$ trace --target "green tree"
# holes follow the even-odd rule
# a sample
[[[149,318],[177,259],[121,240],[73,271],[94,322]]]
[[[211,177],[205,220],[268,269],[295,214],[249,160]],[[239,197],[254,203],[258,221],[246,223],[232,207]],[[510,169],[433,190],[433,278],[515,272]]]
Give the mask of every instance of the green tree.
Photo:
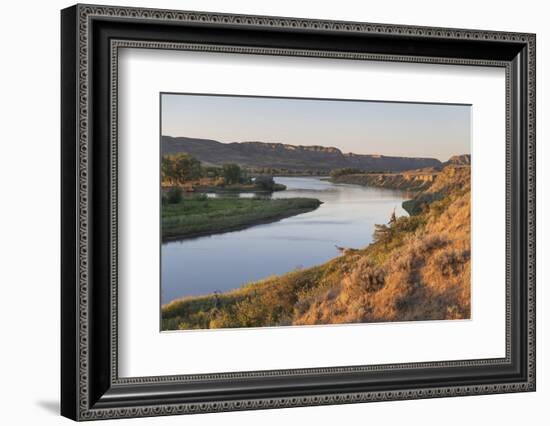
[[[173,160],[171,156],[163,156],[161,162],[161,174],[163,183],[172,184],[176,184],[176,178],[175,165]]]
[[[202,169],[200,161],[186,153],[181,153],[177,154],[169,155],[163,157],[161,163],[161,173],[163,182],[170,184],[181,184],[187,181],[199,179],[202,175]]]
[[[178,176],[180,182],[182,182],[199,179],[202,174],[201,165],[200,161],[188,154],[182,153],[175,156],[175,165]]]
[[[239,183],[241,179],[241,169],[239,165],[237,164],[232,163],[228,164],[224,164],[223,167],[223,173],[224,179],[226,184],[230,184]]]

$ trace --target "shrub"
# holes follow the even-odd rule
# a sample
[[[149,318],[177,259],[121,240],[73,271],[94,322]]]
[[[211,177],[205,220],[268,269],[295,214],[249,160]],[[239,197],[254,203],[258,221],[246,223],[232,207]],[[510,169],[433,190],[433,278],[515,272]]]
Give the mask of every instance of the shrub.
[[[434,257],[434,261],[437,268],[443,276],[447,276],[456,275],[463,269],[464,265],[470,258],[470,250],[449,250],[447,251],[441,251]]]
[[[193,194],[192,199],[195,201],[207,201],[208,199],[208,198],[207,194],[203,193],[195,193],[197,194]]]
[[[333,178],[335,178],[346,175],[353,174],[361,173],[361,171],[357,169],[347,167],[349,168],[340,168],[331,170],[330,175]]]
[[[375,266],[368,257],[362,257],[357,263],[355,267],[352,271],[343,281],[344,289],[353,292],[357,291],[358,294],[371,293],[380,290],[384,285],[384,281],[385,279],[383,270],[379,267]]]
[[[171,187],[166,193],[166,202],[170,204],[176,204],[181,202],[183,198],[183,192],[181,188],[179,187]]]
[[[375,224],[375,229],[373,235],[373,241],[376,242],[384,242],[388,241],[391,235],[391,228],[384,224]]]
[[[271,191],[274,189],[275,183],[273,177],[269,175],[260,175],[262,176],[257,176],[254,181],[255,186],[267,191]]]

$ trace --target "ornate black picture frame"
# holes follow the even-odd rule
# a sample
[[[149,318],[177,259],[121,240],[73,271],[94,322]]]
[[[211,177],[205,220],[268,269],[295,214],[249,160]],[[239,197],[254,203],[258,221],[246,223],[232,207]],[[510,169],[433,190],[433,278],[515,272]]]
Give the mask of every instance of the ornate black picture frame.
[[[535,391],[535,34],[300,19],[84,5],[76,5],[61,12],[62,84],[61,156],[62,164],[62,267],[61,300],[62,339],[61,414],[75,420],[84,420],[240,410],[529,391]],[[124,378],[118,377],[117,276],[117,53],[120,47],[193,50],[283,56],[294,56],[503,67],[506,71],[506,147],[506,264],[506,354],[505,358],[368,366],[328,366],[324,368],[171,376]]]

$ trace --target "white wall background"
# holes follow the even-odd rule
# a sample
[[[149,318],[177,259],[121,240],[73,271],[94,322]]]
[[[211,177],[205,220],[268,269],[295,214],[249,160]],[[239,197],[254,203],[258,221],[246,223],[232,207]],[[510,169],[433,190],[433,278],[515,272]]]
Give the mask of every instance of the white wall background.
[[[2,6],[0,86],[0,179],[2,203],[0,209],[0,394],[2,423],[7,425],[30,424],[69,424],[68,420],[58,416],[59,392],[59,190],[59,10],[73,3],[65,1],[54,0],[46,2],[33,1],[11,2]],[[513,1],[506,0],[445,2],[428,0],[380,2],[343,0],[330,2],[285,0],[231,0],[153,0],[112,1],[104,0],[102,4],[119,4],[135,6],[391,23],[532,32],[537,32],[538,180],[538,391],[534,393],[354,405],[201,415],[195,416],[108,421],[102,424],[121,424],[256,425],[312,423],[318,425],[352,423],[465,426],[485,421],[501,425],[513,425],[528,422],[544,425],[550,399],[550,337],[549,292],[546,286],[549,279],[550,229],[544,218],[550,217],[550,203],[547,188],[550,183],[550,172],[544,161],[550,160],[550,152],[546,141],[550,127],[545,119],[550,113],[548,83],[550,72],[550,34],[544,2],[535,0]]]

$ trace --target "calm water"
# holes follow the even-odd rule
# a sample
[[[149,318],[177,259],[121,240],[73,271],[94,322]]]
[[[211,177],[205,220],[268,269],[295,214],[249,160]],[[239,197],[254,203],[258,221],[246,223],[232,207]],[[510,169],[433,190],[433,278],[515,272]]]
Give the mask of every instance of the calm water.
[[[408,214],[400,207],[406,196],[404,192],[342,184],[335,184],[316,178],[279,177],[274,180],[287,186],[287,190],[274,193],[272,198],[308,197],[320,199],[324,203],[316,210],[269,224],[255,226],[245,230],[181,241],[166,242],[162,246],[162,274],[161,297],[163,305],[173,299],[190,295],[198,295],[237,288],[243,284],[270,276],[322,263],[339,255],[334,245],[353,248],[360,248],[370,244],[375,223],[387,223],[394,208],[398,216]]]

